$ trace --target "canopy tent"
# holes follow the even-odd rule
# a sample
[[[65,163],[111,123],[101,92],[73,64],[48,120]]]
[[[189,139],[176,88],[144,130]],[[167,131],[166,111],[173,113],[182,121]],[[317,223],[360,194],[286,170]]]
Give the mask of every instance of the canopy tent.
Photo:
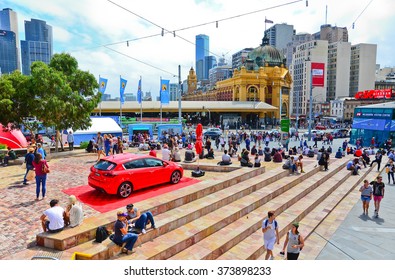
[[[25,137],[22,132],[18,129],[11,130],[6,127],[3,130],[3,127],[0,123],[0,144],[4,144],[8,147],[12,147],[10,148],[15,149],[27,148],[28,144]]]
[[[122,139],[122,130],[120,126],[116,123],[114,119],[102,117],[103,118],[91,118],[92,122],[92,123],[91,127],[85,130],[77,130],[73,132],[74,136],[74,145],[80,145],[81,142],[88,142],[93,138],[97,139],[96,138],[98,132],[101,132],[102,136],[105,134],[110,134],[114,137],[115,136],[120,136]]]
[[[142,133],[146,132],[148,133],[151,140],[153,139],[153,125],[151,124],[147,124],[142,123],[138,124],[129,124],[128,126],[129,140],[132,141],[135,133]]]

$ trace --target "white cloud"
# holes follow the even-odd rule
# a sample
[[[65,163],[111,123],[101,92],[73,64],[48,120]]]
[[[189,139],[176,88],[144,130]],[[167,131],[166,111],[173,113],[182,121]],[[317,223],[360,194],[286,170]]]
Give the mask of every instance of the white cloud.
[[[157,95],[160,77],[176,82],[179,80],[171,74],[178,74],[178,64],[182,67],[182,79],[186,79],[190,67],[195,67],[195,35],[204,33],[210,37],[210,50],[213,55],[220,56],[225,54],[229,59],[233,53],[247,47],[257,47],[261,42],[265,27],[265,17],[277,23],[293,24],[297,33],[303,32],[316,33],[324,22],[327,8],[327,23],[349,28],[349,40],[352,44],[363,43],[371,43],[378,44],[377,63],[389,66],[395,66],[395,59],[392,54],[393,39],[391,35],[395,21],[392,15],[393,0],[373,1],[363,13],[362,12],[371,0],[348,1],[340,0],[310,0],[307,8],[304,0],[288,5],[292,0],[271,1],[265,0],[251,0],[243,2],[236,0],[185,0],[181,1],[171,0],[164,1],[94,0],[71,1],[67,0],[3,0],[5,7],[10,7],[18,13],[20,25],[19,30],[23,32],[23,21],[32,18],[42,19],[54,27],[54,50],[69,52],[78,59],[80,67],[91,72],[96,76],[106,76],[109,80],[107,92],[117,96],[119,89],[119,75],[128,79],[127,92],[136,92],[139,77],[143,76],[143,91],[151,90],[153,95]],[[137,38],[160,34],[162,27],[171,31],[202,24],[209,22],[213,23],[176,32],[177,38],[170,34],[137,40]],[[125,42],[109,46],[123,55],[103,47],[98,46],[117,42]],[[218,20],[218,29],[214,22]],[[351,26],[355,20],[355,29]],[[125,46],[129,39],[129,47]],[[135,58],[145,63],[137,62]],[[120,7],[111,3],[117,3]]]

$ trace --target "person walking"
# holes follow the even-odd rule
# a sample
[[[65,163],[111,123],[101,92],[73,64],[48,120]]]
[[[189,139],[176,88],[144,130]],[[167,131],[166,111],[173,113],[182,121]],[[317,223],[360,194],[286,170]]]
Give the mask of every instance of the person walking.
[[[274,211],[270,211],[268,212],[268,216],[262,223],[262,229],[264,242],[264,246],[266,250],[265,260],[272,260],[274,259],[273,254],[273,250],[275,243],[279,244],[280,240],[279,237],[278,224],[276,220],[275,219],[275,213]]]
[[[33,165],[35,171],[36,177],[36,201],[40,200],[39,199],[40,191],[40,186],[41,188],[42,197],[44,200],[46,193],[46,187],[47,173],[49,173],[49,167],[47,163],[43,158],[42,160],[42,155],[39,153],[37,153],[34,158]]]
[[[395,183],[394,174],[395,170],[395,166],[394,161],[390,159],[388,164],[386,164],[386,172],[388,176],[388,184],[391,184],[391,177],[394,185]]]
[[[375,209],[375,216],[373,217],[378,218],[379,216],[380,204],[382,199],[384,198],[385,189],[385,185],[382,181],[382,177],[380,174],[375,181],[370,182],[370,183],[373,187],[373,194]]]
[[[28,149],[28,153],[25,155],[26,171],[23,182],[24,185],[28,185],[27,180],[27,175],[29,171],[34,169],[33,162],[35,157],[34,154],[35,149],[32,147]]]
[[[287,234],[284,243],[282,251],[280,253],[281,255],[285,255],[285,250],[287,250],[287,255],[286,259],[289,260],[297,260],[299,256],[300,252],[304,246],[304,239],[301,235],[298,230],[299,226],[299,223],[295,222],[294,222],[291,229]]]
[[[75,150],[74,149],[74,136],[72,132],[73,131],[69,131],[69,134],[67,136],[67,140],[69,147],[69,151]]]
[[[380,150],[378,151],[377,151],[375,155],[375,159],[370,163],[370,167],[372,167],[373,163],[377,162],[377,169],[378,173],[380,171],[380,167],[382,159],[383,154],[382,153]]]
[[[364,183],[360,188],[359,191],[361,192],[361,196],[363,211],[363,215],[368,215],[369,204],[371,199],[372,199],[373,189],[371,185],[369,183],[365,178]]]
[[[101,132],[98,132],[96,141],[97,149],[97,156],[98,154],[97,161],[101,160],[100,159],[101,155],[105,156],[104,149],[104,139],[102,135],[101,136]]]

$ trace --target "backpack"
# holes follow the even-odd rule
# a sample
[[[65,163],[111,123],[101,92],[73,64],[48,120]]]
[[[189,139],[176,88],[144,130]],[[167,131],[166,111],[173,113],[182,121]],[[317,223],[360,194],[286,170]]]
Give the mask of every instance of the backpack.
[[[95,241],[99,243],[100,243],[109,237],[109,233],[105,226],[99,226],[96,230],[96,234]]]
[[[278,225],[277,221],[275,219],[274,222],[275,229],[277,229]],[[265,224],[264,222],[265,228],[268,226],[268,219],[265,219]]]

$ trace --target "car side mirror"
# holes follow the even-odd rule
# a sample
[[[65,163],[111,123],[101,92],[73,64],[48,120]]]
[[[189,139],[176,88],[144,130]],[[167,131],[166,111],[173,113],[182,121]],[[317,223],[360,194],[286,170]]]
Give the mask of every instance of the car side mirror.
[[[163,161],[163,167],[166,167],[170,164],[168,162]]]

